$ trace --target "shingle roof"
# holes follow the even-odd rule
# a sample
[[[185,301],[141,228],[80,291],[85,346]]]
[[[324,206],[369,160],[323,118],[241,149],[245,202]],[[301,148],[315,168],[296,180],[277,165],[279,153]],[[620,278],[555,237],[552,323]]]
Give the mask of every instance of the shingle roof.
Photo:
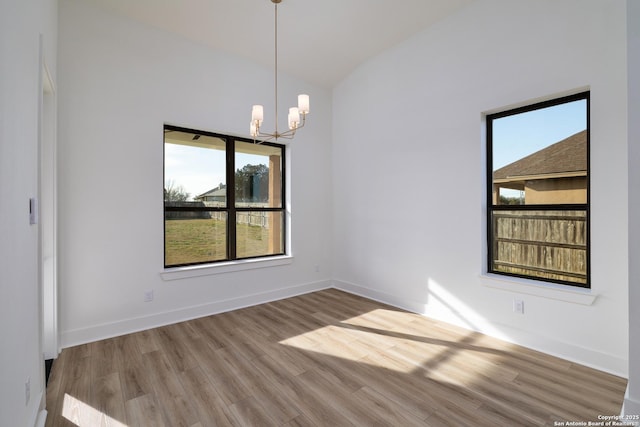
[[[195,197],[196,200],[201,199],[205,197],[220,196],[226,196],[226,185],[220,185],[210,190]]]
[[[525,176],[553,174],[577,172],[586,172],[587,168],[587,138],[586,129],[556,143],[494,171],[494,180],[513,178]]]

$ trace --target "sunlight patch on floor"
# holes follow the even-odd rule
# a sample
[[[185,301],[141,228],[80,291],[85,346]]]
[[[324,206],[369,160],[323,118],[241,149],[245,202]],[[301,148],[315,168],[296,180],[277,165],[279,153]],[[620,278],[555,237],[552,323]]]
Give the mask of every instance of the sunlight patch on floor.
[[[482,335],[471,331],[436,323],[418,314],[390,309],[375,309],[368,312],[343,320],[332,317],[326,313],[313,313],[314,317],[328,325],[283,340],[279,343],[296,349],[355,362],[400,373],[416,375],[416,373],[442,381],[448,382],[447,377],[441,372],[463,372],[470,382],[478,375],[491,375],[498,367],[495,359],[497,355],[487,354],[488,349],[480,343]]]
[[[110,417],[104,413],[98,410],[76,398],[70,395],[65,393],[64,398],[62,412],[62,416],[77,426],[82,427],[94,427],[98,426],[111,427],[128,427],[128,426]]]

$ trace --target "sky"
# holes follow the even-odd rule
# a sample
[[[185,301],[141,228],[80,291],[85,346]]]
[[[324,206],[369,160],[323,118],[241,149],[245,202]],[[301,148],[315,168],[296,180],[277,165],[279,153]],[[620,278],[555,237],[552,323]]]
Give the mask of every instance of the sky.
[[[579,100],[543,109],[493,120],[493,166],[494,170],[513,162],[576,133],[586,128],[586,100]],[[182,186],[190,195],[189,200],[226,182],[225,171],[225,155],[223,150],[204,150],[200,148],[174,144],[165,144],[165,187],[171,182],[175,188]],[[247,164],[268,164],[268,157],[238,153],[236,160],[236,168],[241,168]]]
[[[493,138],[492,144],[493,150],[493,171],[529,155],[585,129],[587,120],[586,107],[587,101],[583,99],[546,108],[496,119],[492,122]],[[524,195],[519,191],[502,188],[499,194],[503,196],[520,198]]]
[[[586,128],[586,100],[579,100],[543,109],[497,119],[493,121],[493,169],[495,170],[562,140]]]
[[[168,143],[165,146],[165,188],[171,182],[176,189],[181,186],[189,195],[189,200],[216,187],[221,183],[226,183],[225,168],[225,154],[223,150],[208,149]],[[268,165],[268,157],[238,153],[236,157],[236,169],[240,169],[247,164],[257,165],[262,164]]]

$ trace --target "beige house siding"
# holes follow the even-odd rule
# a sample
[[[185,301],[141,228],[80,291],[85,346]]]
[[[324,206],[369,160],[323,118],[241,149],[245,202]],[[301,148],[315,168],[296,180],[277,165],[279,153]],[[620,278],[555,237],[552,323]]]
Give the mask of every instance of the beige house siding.
[[[565,204],[578,203],[582,204],[587,203],[587,181],[586,177],[575,177],[571,178],[543,179],[527,181],[525,187],[525,204]]]
[[[556,143],[494,171],[493,178],[493,204],[500,204],[499,196],[501,188],[524,191],[524,204],[556,204],[587,203],[587,131],[582,131]]]

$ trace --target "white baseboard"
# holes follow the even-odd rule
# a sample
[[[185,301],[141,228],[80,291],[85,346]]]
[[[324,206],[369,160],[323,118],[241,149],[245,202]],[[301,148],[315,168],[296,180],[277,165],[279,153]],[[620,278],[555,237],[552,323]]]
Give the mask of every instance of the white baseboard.
[[[358,295],[409,311],[471,330],[541,352],[622,377],[627,377],[628,361],[610,354],[602,352],[596,349],[581,347],[524,331],[505,324],[498,324],[487,321],[483,323],[478,322],[472,327],[467,323],[461,322],[454,316],[447,317],[445,316],[435,317],[425,312],[425,302],[405,300],[401,297],[377,290],[370,289],[353,283],[333,279],[333,287],[354,294]]]
[[[44,427],[47,415],[47,411],[44,409],[46,404],[45,397],[45,393],[41,392],[36,396],[32,396],[31,404],[31,408],[27,425],[35,427]]]
[[[408,301],[393,295],[380,291],[368,288],[349,282],[337,280],[333,280],[333,287],[340,290],[386,304],[409,311],[416,313],[423,314],[423,311],[425,303],[423,302]]]
[[[46,422],[47,416],[47,411],[44,409],[38,413],[38,416],[35,424],[34,427],[44,427]]]
[[[632,421],[636,421],[635,425],[640,426],[640,420],[632,420],[628,418],[625,418],[625,416],[630,417],[635,417],[640,415],[640,400],[632,399],[629,395],[629,385],[627,385],[627,389],[625,394],[625,398],[621,412],[621,416],[623,416],[622,421],[628,422]]]
[[[332,281],[326,280],[279,289],[226,300],[212,302],[151,315],[77,329],[62,332],[61,337],[62,348],[70,347],[112,337],[118,336],[201,317],[247,307],[333,287]]]
[[[333,287],[348,292],[416,313],[425,315],[425,302],[415,301],[341,280],[326,280],[284,288],[237,298],[198,305],[161,313],[78,329],[63,332],[61,337],[62,347],[64,348],[179,322],[242,308]],[[581,347],[540,336],[502,324],[478,324],[473,327],[460,322],[454,317],[439,317],[429,316],[439,321],[443,321],[501,339],[574,362],[617,375],[626,377],[628,361],[594,349]],[[505,333],[501,335],[496,333],[497,329]]]

